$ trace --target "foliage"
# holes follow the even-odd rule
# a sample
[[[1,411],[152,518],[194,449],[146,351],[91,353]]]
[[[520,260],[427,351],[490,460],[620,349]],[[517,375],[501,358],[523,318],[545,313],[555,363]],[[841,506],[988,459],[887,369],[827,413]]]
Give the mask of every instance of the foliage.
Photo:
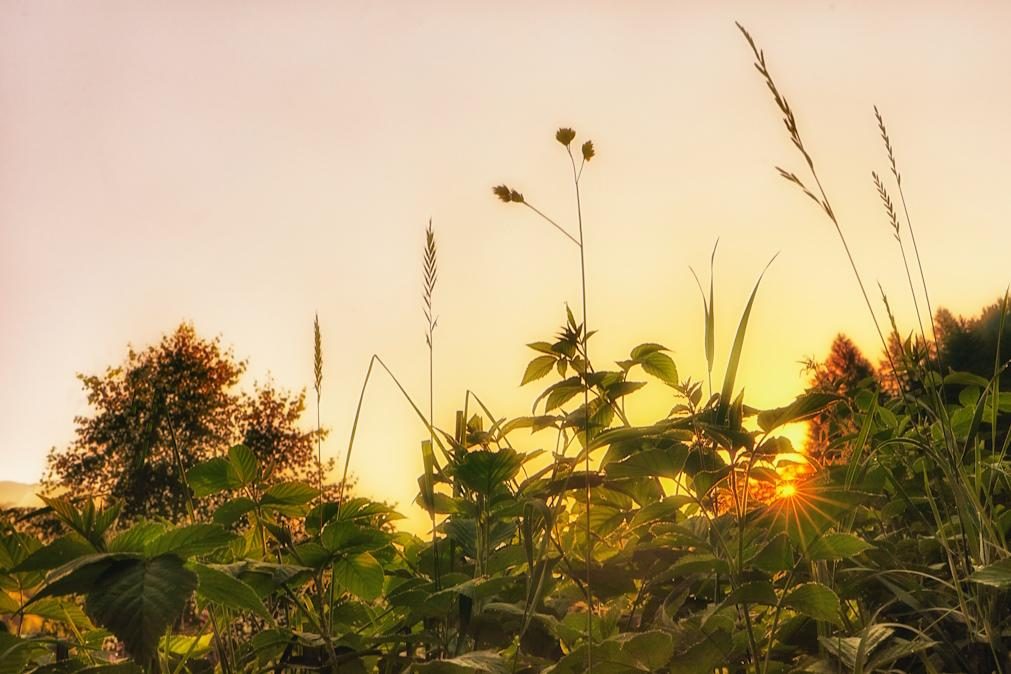
[[[447,429],[427,417],[377,355],[370,361],[366,385],[376,362],[390,375],[425,427],[417,503],[432,517],[431,538],[397,532],[392,508],[363,498],[328,497],[253,446],[257,437],[192,461],[178,478],[195,502],[185,518],[128,520],[120,502],[49,498],[48,507],[61,523],[60,536],[46,543],[9,524],[0,539],[0,612],[9,630],[0,634],[0,672],[211,672],[317,671],[466,673],[471,672],[755,672],[1011,672],[1011,510],[1009,398],[1000,385],[1004,365],[996,354],[988,373],[942,370],[927,335],[883,344],[893,389],[871,376],[871,366],[843,339],[837,340],[832,361],[814,373],[819,387],[778,408],[759,410],[747,405],[736,379],[760,285],[756,283],[740,319],[718,387],[713,292],[704,293],[706,385],[683,375],[663,345],[645,341],[612,365],[589,357],[585,291],[581,321],[570,310],[554,336],[535,343],[521,383],[540,385],[529,416],[499,418],[471,391]],[[817,194],[792,172],[780,173],[816,204],[837,231],[863,291],[863,283],[794,118],[755,42],[745,34],[796,147],[817,184]],[[798,465],[793,446],[777,433],[791,424],[841,413],[832,460]],[[671,411],[648,425],[633,425],[629,411],[647,386],[668,395]],[[529,431],[552,450],[521,451],[517,436]],[[502,185],[494,191],[501,200],[534,208],[520,193]],[[879,112],[878,120],[905,212],[894,152]],[[898,238],[909,226],[889,200],[889,223]],[[571,128],[555,134],[569,154],[579,188]],[[158,412],[173,425],[187,417],[168,405]],[[1000,308],[997,335],[1006,329],[1007,299]],[[595,156],[593,145],[582,145],[583,162]]]
[[[317,470],[313,448],[319,431],[302,431],[298,425],[305,406],[304,392],[294,395],[267,384],[257,386],[252,394],[237,392],[237,384],[246,367],[216,340],[199,338],[191,324],[183,324],[156,344],[140,351],[131,348],[124,363],[107,369],[102,375],[79,375],[93,413],[76,418],[76,439],[64,451],[51,450],[44,485],[50,490],[68,489],[74,493],[99,496],[122,505],[122,516],[129,520],[159,515],[177,519],[186,513],[188,501],[180,473],[232,444],[242,442],[278,476],[303,478]]]

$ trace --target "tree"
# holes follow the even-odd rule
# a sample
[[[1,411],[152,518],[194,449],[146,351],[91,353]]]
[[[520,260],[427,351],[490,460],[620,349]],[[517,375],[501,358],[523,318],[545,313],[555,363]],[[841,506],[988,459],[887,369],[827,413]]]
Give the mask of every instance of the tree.
[[[838,334],[833,341],[826,359],[821,362],[810,359],[806,365],[810,376],[808,390],[833,393],[850,397],[861,387],[874,382],[875,372],[873,365],[846,335]],[[839,457],[833,449],[836,440],[856,431],[852,416],[846,405],[840,404],[812,418],[809,423],[807,449],[809,455],[823,463],[836,461]]]
[[[80,375],[92,413],[75,418],[77,436],[64,450],[50,450],[43,485],[48,488],[62,487],[76,494],[87,494],[123,502],[122,516],[129,521],[145,515],[177,518],[188,511],[189,497],[182,476],[191,467],[242,441],[254,451],[263,465],[272,466],[277,480],[319,474],[314,452],[317,430],[302,431],[297,424],[304,409],[304,392],[295,395],[267,385],[258,386],[251,396],[238,390],[238,384],[247,366],[217,339],[209,340],[198,337],[192,325],[184,323],[156,344],[139,351],[130,347],[125,362],[98,375]]]

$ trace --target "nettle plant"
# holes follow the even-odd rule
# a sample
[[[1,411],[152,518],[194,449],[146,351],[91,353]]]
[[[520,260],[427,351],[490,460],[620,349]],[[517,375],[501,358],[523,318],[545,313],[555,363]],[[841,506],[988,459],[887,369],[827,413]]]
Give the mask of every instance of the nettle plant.
[[[1011,550],[1009,394],[1001,391],[1002,360],[998,349],[991,379],[944,370],[921,322],[919,335],[887,342],[795,118],[752,38],[744,33],[810,177],[779,171],[819,207],[838,234],[884,344],[892,376],[890,385],[837,394],[811,391],[779,409],[758,410],[746,404],[736,380],[761,275],[744,306],[718,390],[712,255],[707,293],[698,280],[704,310],[705,382],[682,377],[664,345],[647,341],[610,365],[590,357],[580,183],[584,167],[597,155],[590,141],[574,152],[575,131],[561,128],[555,136],[571,161],[578,231],[572,234],[511,187],[494,188],[501,201],[530,208],[579,247],[582,287],[579,318],[570,309],[555,336],[529,345],[534,353],[520,383],[547,383],[526,417],[501,418],[470,390],[448,428],[437,426],[434,411],[434,294],[438,269],[434,230],[426,230],[423,297],[429,364],[429,403],[427,416],[378,355],[368,363],[338,488],[277,480],[247,447],[236,446],[186,472],[187,522],[145,521],[118,528],[118,506],[65,496],[46,500],[61,530],[51,537],[27,533],[26,519],[5,523],[0,542],[0,672],[289,672],[699,672],[876,672],[1009,671]],[[433,525],[424,538],[395,530],[400,515],[388,505],[344,493],[357,428],[375,364],[396,384],[425,430],[417,501]],[[781,428],[831,411],[844,402],[852,431],[834,439],[839,462],[826,466],[800,460]],[[877,119],[901,205],[902,216],[879,173],[872,175],[892,234],[898,241],[914,301],[917,294],[902,237],[911,230],[891,140],[879,113]],[[628,411],[644,386],[662,387],[670,397],[671,411],[650,425],[632,425]],[[314,325],[314,384],[318,402],[322,394],[322,348],[318,320]],[[546,440],[548,450],[521,451],[531,433]]]

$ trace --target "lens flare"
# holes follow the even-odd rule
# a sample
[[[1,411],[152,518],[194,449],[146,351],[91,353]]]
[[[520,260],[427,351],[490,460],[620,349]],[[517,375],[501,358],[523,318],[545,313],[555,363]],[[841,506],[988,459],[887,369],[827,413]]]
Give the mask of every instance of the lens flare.
[[[795,483],[791,481],[785,481],[776,486],[776,499],[788,499],[794,497],[797,493],[797,487]]]

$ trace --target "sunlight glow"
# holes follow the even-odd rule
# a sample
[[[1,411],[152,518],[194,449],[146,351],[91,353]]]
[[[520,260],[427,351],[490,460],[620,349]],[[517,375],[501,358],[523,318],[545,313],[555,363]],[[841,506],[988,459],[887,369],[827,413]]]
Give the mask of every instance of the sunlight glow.
[[[776,499],[788,499],[794,497],[797,493],[797,488],[795,483],[791,481],[787,481],[779,484],[776,489]]]

